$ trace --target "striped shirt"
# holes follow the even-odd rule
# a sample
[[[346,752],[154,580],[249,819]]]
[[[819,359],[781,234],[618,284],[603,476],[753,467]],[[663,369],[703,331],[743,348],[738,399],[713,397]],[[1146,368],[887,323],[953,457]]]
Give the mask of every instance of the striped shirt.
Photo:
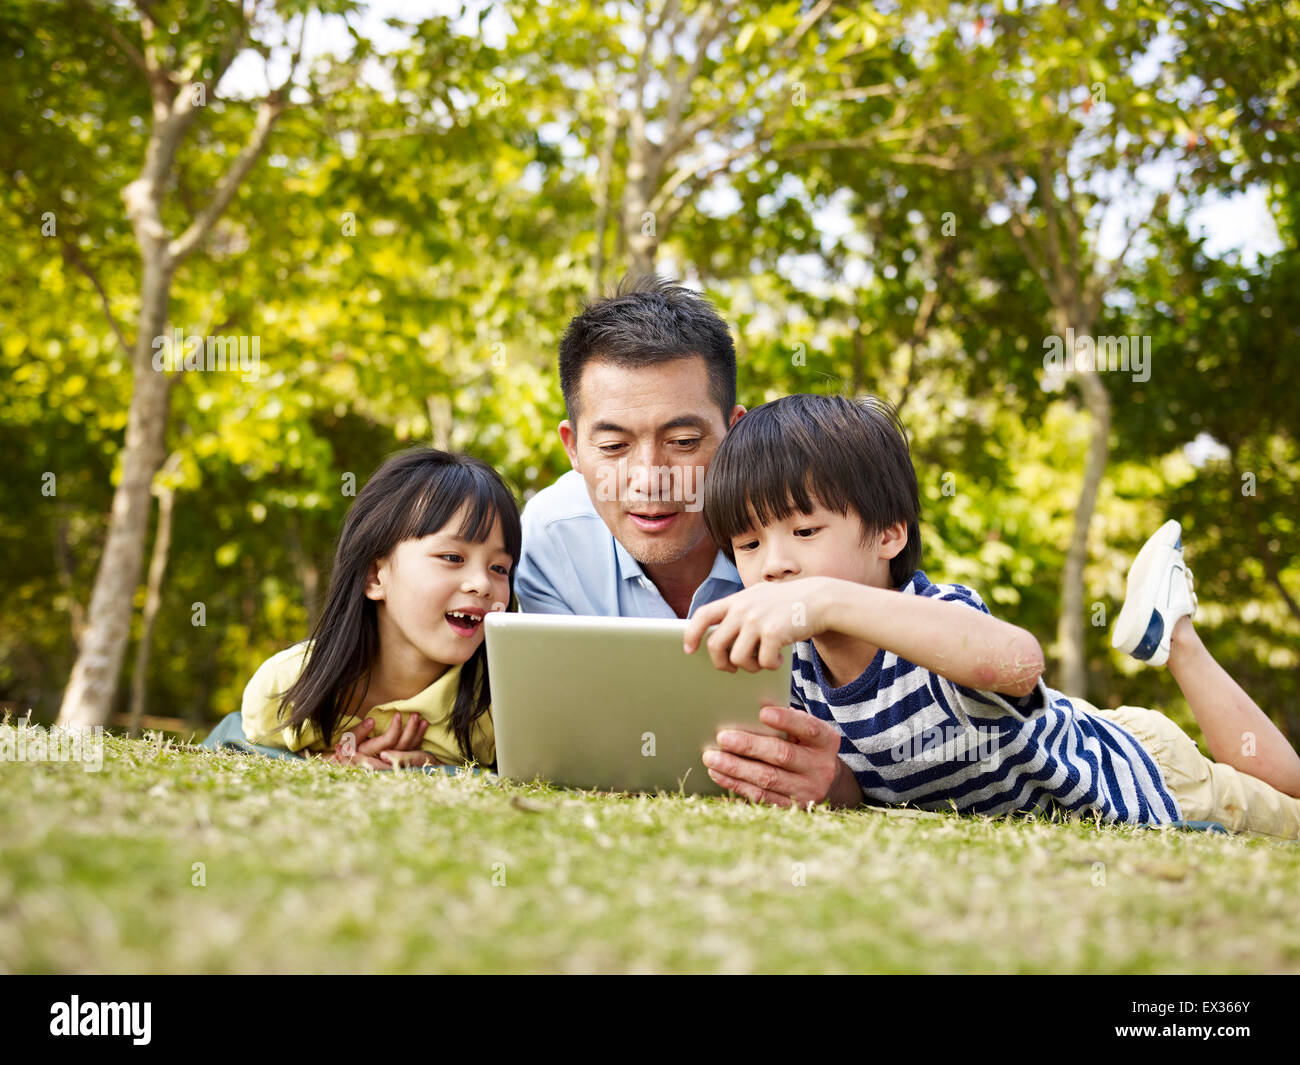
[[[835,725],[841,735],[840,757],[854,773],[868,801],[995,816],[1009,813],[1075,811],[1099,815],[1103,820],[1155,825],[1181,820],[1181,814],[1150,754],[1123,728],[1085,710],[1039,680],[1036,690],[1019,698],[967,688],[880,648],[861,676],[841,687],[833,687],[812,642],[799,642],[794,650],[791,704]],[[918,570],[899,592],[956,602],[990,613],[976,592],[959,585],[935,585]]]

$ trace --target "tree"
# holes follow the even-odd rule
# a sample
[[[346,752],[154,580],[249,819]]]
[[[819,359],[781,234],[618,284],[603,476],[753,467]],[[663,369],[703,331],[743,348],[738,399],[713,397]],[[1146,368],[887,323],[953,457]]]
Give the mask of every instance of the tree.
[[[135,336],[130,342],[104,299],[104,307],[121,345],[130,352],[133,382],[120,480],[114,493],[108,534],[91,598],[86,627],[60,711],[60,722],[72,725],[103,724],[108,718],[129,636],[130,619],[144,555],[153,478],[165,459],[170,400],[178,375],[155,366],[156,339],[166,337],[172,279],[184,262],[203,246],[240,185],[263,152],[274,124],[289,104],[289,89],[301,60],[307,13],[297,4],[278,9],[256,3],[220,5],[204,20],[188,25],[189,38],[167,32],[170,13],[162,6],[139,1],[137,26],[120,19],[115,8],[96,11],[105,35],[144,78],[151,99],[151,119],[140,174],[121,191],[125,214],[133,230],[141,261]],[[285,77],[257,104],[253,129],[210,193],[205,204],[175,236],[168,224],[179,154],[187,134],[235,58],[251,46],[269,58],[273,45],[264,35],[282,32],[296,20],[296,38]]]
[[[972,179],[986,217],[1003,219],[1031,274],[1048,297],[1050,333],[1029,350],[1062,381],[1076,386],[1093,421],[1062,577],[1057,643],[1063,689],[1087,695],[1085,587],[1089,534],[1110,452],[1113,392],[1131,389],[1141,376],[1130,364],[1121,311],[1112,303],[1132,248],[1170,203],[1170,190],[1156,191],[1143,182],[1144,169],[1165,162],[1184,189],[1189,187],[1187,115],[1213,109],[1216,101],[1205,91],[1188,101],[1189,89],[1170,60],[1160,61],[1155,43],[1162,26],[1145,6],[1116,6],[1099,1],[1067,7],[1047,5],[999,13],[970,25],[941,17],[952,13],[949,5],[936,5],[925,70],[926,105],[946,113],[978,96],[981,104],[950,138],[924,137],[916,154],[938,170]],[[1122,364],[1114,346],[1105,348],[1125,375],[1098,373],[1099,328],[1125,339]],[[1098,234],[1118,220],[1124,229],[1120,251],[1112,257],[1103,252]],[[1155,64],[1154,76],[1139,72]]]

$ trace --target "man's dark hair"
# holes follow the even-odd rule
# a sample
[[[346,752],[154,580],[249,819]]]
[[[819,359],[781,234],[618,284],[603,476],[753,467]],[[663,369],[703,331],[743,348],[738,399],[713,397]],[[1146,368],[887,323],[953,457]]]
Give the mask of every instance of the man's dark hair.
[[[855,402],[843,396],[796,394],[764,404],[745,414],[726,435],[709,466],[705,481],[703,514],[708,529],[719,547],[734,562],[732,539],[752,529],[755,518],[762,526],[785,519],[796,511],[808,514],[817,503],[844,516],[856,512],[869,539],[897,522],[907,523],[907,546],[890,561],[890,579],[899,588],[919,568],[921,553],[918,486],[903,427],[894,408],[870,395]]]
[[[654,274],[623,278],[614,294],[594,301],[571,321],[560,344],[560,381],[568,415],[575,425],[579,417],[579,385],[584,368],[592,359],[612,362],[624,367],[641,367],[693,356],[703,357],[708,373],[710,395],[728,421],[736,400],[736,368],[735,349],[728,327],[705,297]]]

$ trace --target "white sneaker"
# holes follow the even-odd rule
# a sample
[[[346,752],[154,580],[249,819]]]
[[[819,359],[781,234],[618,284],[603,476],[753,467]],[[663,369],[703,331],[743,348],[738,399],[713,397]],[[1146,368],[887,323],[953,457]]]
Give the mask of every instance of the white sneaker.
[[[1150,665],[1163,666],[1168,660],[1172,633],[1177,620],[1183,616],[1194,617],[1197,603],[1191,572],[1183,561],[1180,522],[1170,520],[1148,539],[1139,552],[1127,576],[1125,602],[1115,623],[1111,641],[1114,648]]]

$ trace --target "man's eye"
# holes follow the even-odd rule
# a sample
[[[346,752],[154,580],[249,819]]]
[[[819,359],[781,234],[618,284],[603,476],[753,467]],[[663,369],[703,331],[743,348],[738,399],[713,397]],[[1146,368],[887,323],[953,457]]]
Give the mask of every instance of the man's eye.
[[[701,438],[686,438],[672,441],[673,445],[677,446],[683,450],[690,450],[698,446]]]
[[[611,445],[599,445],[598,448],[605,454],[612,454],[616,453],[626,445],[620,444],[613,444]]]

